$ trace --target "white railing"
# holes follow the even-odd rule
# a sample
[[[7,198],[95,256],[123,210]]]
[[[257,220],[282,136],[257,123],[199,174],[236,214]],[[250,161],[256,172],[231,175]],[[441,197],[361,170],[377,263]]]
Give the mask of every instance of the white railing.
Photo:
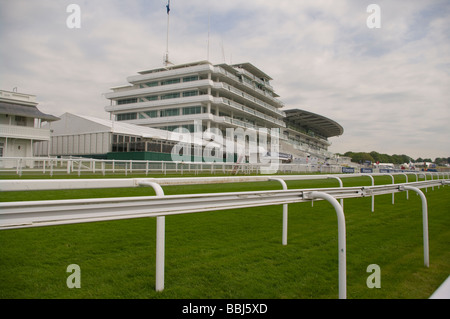
[[[157,217],[156,264],[156,280],[155,287],[157,291],[163,291],[164,284],[165,216],[171,215],[272,205],[283,205],[283,245],[287,245],[287,204],[320,200],[326,200],[332,204],[335,209],[338,220],[339,298],[346,298],[346,234],[343,202],[339,203],[336,199],[356,198],[408,191],[415,191],[420,195],[422,202],[424,265],[429,268],[428,227],[428,214],[426,197],[420,189],[450,184],[450,179],[436,179],[397,184],[384,185],[351,187],[344,187],[339,176],[295,176],[291,175],[272,178],[265,176],[239,177],[224,177],[157,179],[75,180],[0,180],[0,190],[5,191],[52,189],[131,187],[150,186],[155,190],[156,196],[40,201],[29,201],[0,203],[0,230],[44,226],[149,217]],[[263,181],[272,180],[282,183],[283,190],[179,195],[165,195],[161,185],[179,185],[233,182]],[[340,182],[340,188],[301,189],[288,190],[284,180],[309,179],[319,178],[337,178]]]
[[[86,158],[69,158],[39,157],[28,158],[14,157],[0,157],[0,173],[14,173],[20,176],[25,172],[28,173],[47,174],[51,176],[55,174],[77,174],[79,177],[83,174],[122,174],[126,175],[133,174],[152,174],[156,173],[165,175],[169,173],[182,175],[187,173],[190,174],[231,174],[237,172],[244,174],[250,174],[263,173],[267,165],[246,163],[192,162],[160,161],[134,160],[106,160]],[[304,173],[322,172],[325,173],[338,173],[342,171],[339,165],[323,166],[316,164],[279,164],[279,172]]]
[[[78,174],[79,177],[83,174],[100,174],[104,175],[109,174],[149,174],[156,173],[165,175],[169,173],[183,174],[188,173],[194,174],[205,173],[215,174],[218,173],[231,173],[238,165],[241,173],[258,173],[260,165],[256,165],[243,163],[239,164],[233,163],[184,162],[164,161],[130,160],[107,160],[87,158],[56,158],[51,157],[47,158],[37,157],[30,158],[12,157],[0,157],[0,173],[14,173],[20,176],[25,172],[30,173],[47,174],[51,176],[57,173],[64,174]]]
[[[52,176],[55,174],[76,174],[80,176],[84,174],[122,174],[126,175],[139,174],[177,174],[181,175],[188,174],[234,174],[238,172],[242,174],[306,173],[314,173],[337,174],[342,173],[342,165],[338,164],[324,164],[316,162],[307,164],[301,163],[278,164],[277,172],[273,172],[266,164],[241,163],[199,162],[157,161],[137,160],[107,160],[87,158],[79,158],[34,157],[24,158],[20,157],[0,157],[0,174],[5,173],[16,174],[20,176],[24,173],[44,174]],[[395,170],[394,174],[398,173],[419,174],[429,176],[449,176],[450,172],[432,172],[410,171]]]

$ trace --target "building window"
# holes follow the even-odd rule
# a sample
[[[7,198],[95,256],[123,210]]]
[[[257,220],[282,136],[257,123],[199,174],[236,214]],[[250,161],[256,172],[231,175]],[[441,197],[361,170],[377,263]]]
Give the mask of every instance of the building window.
[[[197,76],[187,76],[189,77],[184,77],[183,80],[183,82],[187,82],[196,81],[200,78]]]
[[[158,86],[158,81],[153,81],[155,82],[149,82],[141,84],[139,84],[140,89],[141,88],[152,87]]]
[[[177,108],[173,108],[175,109],[171,109],[161,110],[161,117],[176,116],[180,115],[179,114],[179,109]]]
[[[194,124],[185,124],[187,125],[182,125],[181,127],[188,130],[191,133],[195,132]]]
[[[4,147],[5,143],[4,145],[4,142],[0,142],[0,157],[3,157]]]
[[[117,114],[117,121],[133,120],[137,119],[137,113],[125,113],[121,114]]]
[[[27,126],[27,118],[22,116],[15,116],[15,122],[17,126]]]
[[[180,78],[176,78],[174,79],[169,79],[161,82],[161,85],[166,85],[180,83]]]
[[[187,107],[183,108],[183,115],[198,114],[202,113],[202,107],[200,106],[195,106],[191,107]]]
[[[187,91],[183,92],[183,97],[196,96],[199,94],[197,90],[192,90],[194,91]]]
[[[176,130],[176,128],[177,130],[179,126],[168,126],[167,129],[168,131],[172,131],[171,132]]]
[[[158,86],[158,81],[153,81],[155,82],[148,82],[144,84],[148,87],[153,87]]]
[[[251,85],[253,85],[253,84],[252,80],[248,79],[247,77],[243,76],[243,81]]]
[[[156,96],[148,96],[141,98],[139,98],[139,102],[143,102],[152,101],[158,100],[158,96],[154,95]]]
[[[145,144],[140,137],[119,135],[114,134],[113,136],[112,151],[115,152],[128,152],[141,151],[145,151]]]
[[[161,96],[161,100],[169,99],[178,98],[180,97],[180,93],[168,93],[170,94],[166,94]]]
[[[145,113],[148,117],[153,118],[159,117],[158,116],[158,111],[154,110],[155,111],[146,111]]]
[[[118,105],[127,104],[137,103],[137,98],[126,98],[128,99],[123,99],[117,100],[117,103]]]

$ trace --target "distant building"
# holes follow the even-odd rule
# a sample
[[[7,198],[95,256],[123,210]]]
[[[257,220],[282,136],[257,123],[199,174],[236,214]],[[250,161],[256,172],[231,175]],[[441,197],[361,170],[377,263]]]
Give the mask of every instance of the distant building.
[[[42,127],[43,123],[55,121],[60,118],[48,114],[42,113],[37,107],[36,97],[33,95],[15,92],[0,90],[0,157],[32,157],[34,153],[34,146],[36,142],[45,141],[50,141],[50,129]],[[8,165],[4,163],[1,165]]]
[[[273,127],[282,128],[287,127],[283,121],[285,113],[279,109],[284,106],[270,84],[271,77],[249,63],[233,65],[224,64],[214,65],[207,61],[202,61],[193,63],[171,66],[143,71],[138,74],[127,78],[128,85],[112,88],[113,92],[104,94],[112,103],[104,109],[116,120],[144,126],[153,127],[172,131],[179,127],[183,127],[194,133],[194,120],[201,120],[205,129],[213,127],[218,128],[226,135],[225,128],[248,128]]]
[[[87,116],[69,113],[65,113],[60,116],[60,120],[51,124],[52,132],[50,141],[44,141],[38,144],[35,149],[35,154],[39,156],[70,156],[103,159],[125,159],[171,161],[171,152],[173,147],[180,142],[179,134],[163,130]],[[199,146],[204,141],[195,141]]]
[[[112,88],[112,92],[104,94],[111,104],[104,108],[110,115],[110,120],[66,113],[61,116],[61,120],[51,124],[52,131],[51,140],[40,143],[35,153],[40,156],[79,156],[96,158],[140,160],[172,160],[171,151],[179,141],[176,134],[186,134],[184,141],[188,140],[192,141],[191,161],[209,160],[198,155],[198,147],[218,143],[224,151],[227,143],[224,139],[231,140],[245,150],[245,154],[227,149],[220,160],[227,161],[249,162],[255,153],[271,158],[278,157],[282,162],[309,163],[327,162],[334,155],[327,150],[331,144],[327,138],[343,134],[343,127],[336,122],[323,116],[308,111],[297,109],[282,110],[284,106],[270,83],[271,77],[250,63],[229,65],[225,63],[214,65],[207,61],[202,61],[185,64],[174,65],[143,71],[127,78],[129,84]],[[261,130],[268,133],[261,138],[258,134],[258,148],[251,151],[249,145],[254,142],[254,138],[250,141],[250,135]],[[228,136],[230,132],[245,132],[241,140],[236,135]],[[272,142],[280,146],[274,153],[271,148]]]
[[[286,127],[283,131],[283,137],[281,146],[287,153],[289,149],[296,149],[290,152],[299,158],[311,156],[322,159],[326,159],[335,155],[328,151],[328,149],[331,144],[328,140],[330,137],[342,135],[344,130],[342,126],[336,122],[330,119],[315,113],[299,109],[290,109],[285,110],[286,116],[283,120],[285,121]]]

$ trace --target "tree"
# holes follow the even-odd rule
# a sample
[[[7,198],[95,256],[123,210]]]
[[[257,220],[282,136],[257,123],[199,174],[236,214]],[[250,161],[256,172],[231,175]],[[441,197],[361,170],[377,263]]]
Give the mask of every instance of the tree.
[[[356,152],[348,151],[342,156],[350,157],[352,162],[359,163],[363,163],[367,161],[371,161],[373,163],[379,162],[381,163],[385,163],[402,164],[412,162],[433,162],[430,158],[426,158],[424,159],[420,157],[414,160],[409,156],[404,154],[399,155],[397,154],[391,155],[385,154],[381,154],[375,151],[371,151],[370,153],[364,152]],[[434,161],[437,165],[444,165],[450,162],[450,157],[444,158],[438,158]]]
[[[450,158],[444,158],[446,157],[438,158],[440,157],[436,158],[434,162],[436,165],[443,166],[449,163],[449,160]]]
[[[357,153],[351,152],[346,152],[344,155],[351,158],[351,161],[357,163],[363,163],[367,161],[374,162],[374,158],[368,153],[362,152],[355,152]]]

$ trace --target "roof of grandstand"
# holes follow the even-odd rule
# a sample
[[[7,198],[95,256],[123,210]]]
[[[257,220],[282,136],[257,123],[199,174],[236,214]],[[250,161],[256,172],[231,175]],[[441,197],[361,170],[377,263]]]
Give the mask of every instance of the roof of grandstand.
[[[285,121],[290,124],[310,130],[316,132],[325,137],[339,136],[343,134],[344,130],[342,126],[336,122],[328,118],[308,111],[296,109],[283,110],[286,114]]]

